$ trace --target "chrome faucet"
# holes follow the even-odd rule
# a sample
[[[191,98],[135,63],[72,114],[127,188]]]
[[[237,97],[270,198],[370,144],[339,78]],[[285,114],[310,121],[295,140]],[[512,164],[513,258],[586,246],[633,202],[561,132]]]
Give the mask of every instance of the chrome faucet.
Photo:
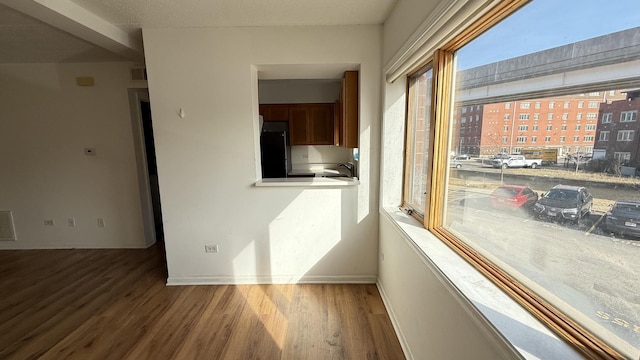
[[[350,177],[355,177],[354,171],[355,169],[355,167],[353,163],[349,162],[350,163],[338,163],[337,166],[340,167],[344,167],[349,170],[350,174]]]

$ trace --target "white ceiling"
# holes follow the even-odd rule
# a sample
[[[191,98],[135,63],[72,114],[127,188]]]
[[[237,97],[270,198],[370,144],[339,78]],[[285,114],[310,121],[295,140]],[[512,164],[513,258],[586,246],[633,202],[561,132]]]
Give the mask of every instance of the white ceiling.
[[[349,25],[382,24],[398,0],[54,0],[0,0],[0,50],[0,63],[118,61],[128,59],[143,62],[140,28],[243,26]]]

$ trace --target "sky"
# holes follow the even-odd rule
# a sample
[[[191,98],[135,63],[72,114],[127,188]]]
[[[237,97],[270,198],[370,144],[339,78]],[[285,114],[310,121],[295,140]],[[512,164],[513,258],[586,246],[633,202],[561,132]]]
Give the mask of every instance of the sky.
[[[532,0],[531,2],[474,40],[458,51],[458,70],[462,70],[535,52],[607,34],[640,26],[640,0]]]

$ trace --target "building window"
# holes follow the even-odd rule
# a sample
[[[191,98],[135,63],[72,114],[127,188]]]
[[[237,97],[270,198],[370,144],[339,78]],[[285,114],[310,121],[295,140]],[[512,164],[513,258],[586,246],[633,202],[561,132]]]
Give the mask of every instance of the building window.
[[[577,113],[576,116],[576,120],[581,120],[582,118],[582,113]]]
[[[579,136],[574,136],[573,139],[574,142],[578,142],[579,140]]]
[[[551,109],[555,108],[555,103],[554,101],[550,101],[548,105],[549,109]]]
[[[461,111],[463,114],[467,112],[467,107],[465,106],[463,106]]]
[[[521,102],[520,105],[520,109],[529,109],[530,107],[530,103],[528,102]]]
[[[510,48],[512,42],[506,41],[502,32],[495,32],[501,24],[487,22],[519,3],[499,1],[491,14],[480,17],[485,23],[471,25],[463,34],[426,57],[434,59],[437,69],[428,68],[408,78],[406,142],[410,151],[405,161],[403,202],[429,231],[449,244],[500,286],[567,339],[590,358],[600,358],[603,353],[612,358],[638,358],[637,341],[633,343],[633,352],[620,345],[630,330],[599,317],[598,309],[605,309],[615,315],[607,315],[609,319],[617,318],[637,319],[625,304],[636,304],[640,287],[631,280],[619,285],[607,283],[606,296],[595,295],[593,282],[574,287],[570,281],[580,278],[589,281],[597,276],[604,283],[609,279],[632,278],[619,263],[616,247],[608,245],[615,236],[603,236],[605,245],[590,253],[586,247],[597,234],[585,241],[589,226],[569,212],[559,212],[549,205],[550,216],[563,216],[576,220],[577,224],[558,223],[551,225],[538,219],[524,221],[502,214],[496,222],[497,210],[473,211],[470,202],[459,201],[461,197],[487,193],[498,188],[499,184],[486,184],[466,186],[460,191],[459,182],[444,164],[457,145],[446,142],[461,130],[451,125],[451,109],[468,101],[482,102],[482,98],[469,99],[468,85],[452,80],[465,78],[462,73],[474,68],[459,69],[455,75],[446,71],[489,51],[487,47],[475,47],[473,38],[483,32],[483,39],[493,39],[491,51],[498,47]],[[496,97],[485,99],[487,105],[510,107],[510,103],[528,103],[557,96],[570,96],[565,88],[534,89],[528,93],[520,88],[505,82]],[[495,153],[497,149],[510,153],[514,150],[513,137],[508,137],[509,125],[504,125],[503,144],[497,143],[496,135],[486,154]],[[517,21],[509,26],[524,26],[521,32],[536,39],[539,28]],[[561,24],[572,19],[571,14],[559,13],[552,7],[542,13],[547,17],[559,16]],[[538,181],[539,191],[550,192],[547,183],[536,178],[540,175],[532,173],[526,182]],[[545,146],[555,145],[558,137],[548,125],[549,132],[544,135]],[[523,61],[508,70],[516,74],[530,62]],[[598,21],[603,10],[599,9],[596,19],[579,18],[581,23],[588,24]],[[431,86],[420,85],[420,77],[427,73]],[[576,87],[575,92],[587,92],[597,84],[585,84],[583,89]],[[518,150],[528,137],[521,135],[515,138]],[[521,10],[523,17],[535,18],[525,5]],[[562,40],[565,26],[551,33]],[[518,230],[518,247],[507,246],[515,242],[513,228]],[[521,56],[540,56],[535,53],[544,49],[537,48]],[[588,194],[581,192],[575,197],[587,202]],[[541,73],[549,69],[554,63],[541,64]],[[583,71],[597,74],[600,69],[594,66]],[[626,79],[612,79],[611,84],[625,84]],[[538,41],[526,41],[523,45],[531,46]],[[532,83],[541,79],[532,74]],[[600,40],[594,40],[596,48],[607,48],[598,46]],[[579,184],[589,187],[587,179]],[[550,101],[549,108],[554,109],[554,101]],[[476,63],[477,67],[490,64]],[[592,115],[597,119],[598,110]],[[417,168],[423,173],[416,175]]]
[[[629,122],[636,121],[638,111],[636,110],[632,110],[634,111],[625,111],[621,112],[620,121],[621,122]]]
[[[546,128],[547,131],[551,131],[552,129],[552,125],[547,125]]]
[[[531,138],[531,142],[534,143],[538,142],[537,141],[537,136],[532,136]]]
[[[461,120],[461,124],[465,124],[466,122],[466,117],[462,117]]]
[[[610,90],[609,93],[610,96],[614,96],[616,92],[614,91],[616,90]]]
[[[480,118],[480,116],[479,115],[475,115],[475,121],[478,122]]]
[[[593,120],[597,119],[597,113],[587,113],[586,118],[588,120]]]
[[[548,117],[547,115],[548,120],[553,120],[553,113],[548,113]]]
[[[584,136],[584,142],[593,142],[594,140],[594,136],[590,135],[588,136]]]
[[[594,131],[596,129],[596,125],[594,124],[588,124],[585,126],[585,130],[588,131]],[[578,128],[577,130],[579,130]]]
[[[599,141],[608,141],[609,139],[609,137],[610,131],[600,131],[599,136]]]
[[[509,109],[511,108],[511,104],[510,102],[506,102],[505,105],[505,109]]]
[[[612,113],[603,113],[602,116],[602,123],[611,123],[612,119]]]
[[[566,109],[570,107],[570,103],[569,101],[565,101],[563,105],[564,108]]]
[[[588,104],[588,108],[598,108],[599,104],[599,102],[595,101],[590,101]]]
[[[535,102],[535,109],[540,109],[541,103],[539,102]]]
[[[568,125],[564,124],[562,125],[561,126],[561,131],[565,131],[567,130],[567,126]]]
[[[518,127],[518,131],[528,131],[528,125],[519,125]]]
[[[614,158],[622,164],[624,165],[628,165],[629,162],[631,157],[631,153],[629,152],[614,152]]]
[[[591,92],[590,91],[589,96],[599,96],[600,94],[600,92]]]
[[[519,114],[519,120],[529,120],[529,115],[531,114],[526,113],[528,114]]]
[[[576,124],[575,126],[575,130],[577,131],[581,130],[581,124]]]
[[[619,130],[617,133],[617,141],[633,141],[634,135],[634,130]]]
[[[583,108],[584,106],[584,101],[580,101],[579,100],[578,105],[577,107],[579,108]]]
[[[533,131],[538,131],[538,125],[533,125],[532,128]]]
[[[563,113],[562,116],[562,120],[568,120],[568,113]]]
[[[503,119],[505,120],[509,120],[510,118],[510,114],[504,114]]]
[[[564,136],[560,136],[559,141],[561,142],[565,142],[566,137]]]
[[[540,114],[536,113],[534,115],[534,120],[539,120],[539,115]]]

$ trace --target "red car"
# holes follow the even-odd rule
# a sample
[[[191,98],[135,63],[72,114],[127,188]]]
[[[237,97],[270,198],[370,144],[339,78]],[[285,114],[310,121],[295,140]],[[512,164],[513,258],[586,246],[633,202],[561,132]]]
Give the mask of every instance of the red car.
[[[490,195],[491,204],[495,208],[509,208],[513,209],[522,208],[532,208],[538,199],[538,194],[527,186],[508,185],[504,185],[495,189]]]

